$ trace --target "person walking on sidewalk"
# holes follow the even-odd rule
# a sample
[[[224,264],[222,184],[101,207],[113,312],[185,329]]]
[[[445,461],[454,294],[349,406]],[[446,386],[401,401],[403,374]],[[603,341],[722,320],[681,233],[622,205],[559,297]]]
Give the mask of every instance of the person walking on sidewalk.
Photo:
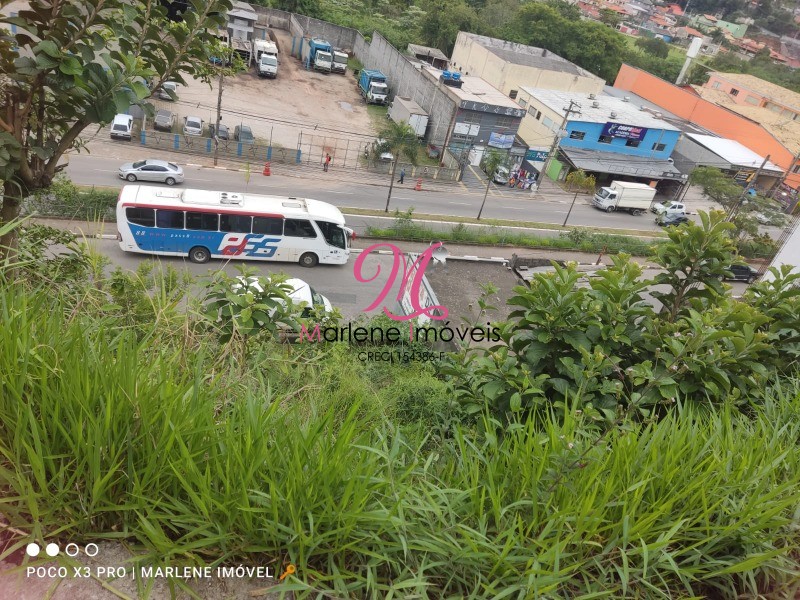
[[[405,175],[405,169],[403,168],[402,167],[399,176],[398,183],[403,184]]]
[[[331,163],[331,155],[328,153],[326,156],[324,163],[324,167],[323,168],[325,172],[328,172],[330,161]]]

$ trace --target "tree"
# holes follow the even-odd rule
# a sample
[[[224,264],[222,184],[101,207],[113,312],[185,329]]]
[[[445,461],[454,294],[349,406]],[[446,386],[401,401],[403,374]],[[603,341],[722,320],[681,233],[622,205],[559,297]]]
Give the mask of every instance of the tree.
[[[439,49],[449,55],[452,50],[459,31],[479,31],[481,23],[475,10],[460,0],[430,0],[424,4],[425,13],[420,22],[420,39],[422,43]]]
[[[613,28],[615,28],[621,22],[622,18],[619,13],[610,9],[605,8],[600,10],[600,22]]]
[[[213,72],[205,46],[212,43],[214,30],[225,23],[224,13],[232,6],[230,0],[193,0],[178,22],[170,21],[160,0],[70,0],[30,0],[29,9],[20,11],[17,17],[0,16],[0,83],[3,93],[0,99],[0,178],[4,183],[0,223],[8,223],[19,215],[21,201],[34,191],[48,187],[59,170],[59,160],[67,150],[83,147],[80,135],[91,125],[104,125],[112,121],[115,114],[127,111],[130,105],[142,106],[150,115],[154,109],[145,103],[151,92],[145,82],[153,78],[154,89],[169,79],[184,84],[183,75],[197,76],[206,83]],[[15,229],[0,238],[0,254],[13,253],[17,242]],[[12,25],[18,29],[15,34],[9,30]]]
[[[385,210],[388,212],[397,166],[401,158],[407,159],[412,165],[416,165],[420,143],[413,128],[406,123],[397,123],[390,120],[385,127],[378,133],[381,140],[376,152],[391,152],[393,158],[390,183]]]
[[[639,38],[635,43],[637,47],[654,56],[665,60],[669,54],[669,45],[660,38]]]
[[[480,220],[492,180],[497,169],[506,162],[506,156],[495,149],[490,149],[484,159],[484,170],[487,175],[487,183],[484,197],[476,219]]]

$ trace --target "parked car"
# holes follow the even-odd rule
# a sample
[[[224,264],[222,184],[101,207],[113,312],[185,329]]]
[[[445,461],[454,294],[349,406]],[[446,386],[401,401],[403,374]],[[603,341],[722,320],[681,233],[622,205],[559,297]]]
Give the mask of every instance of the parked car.
[[[184,173],[181,167],[175,164],[163,160],[153,159],[148,159],[130,163],[125,163],[119,169],[119,177],[130,182],[141,181],[160,182],[170,186],[184,181]]]
[[[754,213],[754,216],[759,223],[763,225],[780,227],[785,226],[787,220],[786,215],[776,212],[762,213]]]
[[[727,270],[730,274],[725,276],[723,279],[735,281],[744,281],[749,284],[754,282],[757,279],[759,274],[757,270],[748,265],[738,265],[734,264],[734,265],[729,266]]]
[[[291,278],[284,281],[292,289],[287,294],[292,301],[292,303],[304,307],[300,317],[309,317],[315,308],[326,314],[331,313],[333,309],[332,305],[329,299],[318,292],[306,282],[298,278]],[[237,277],[237,283],[232,287],[232,291],[239,294],[248,292],[263,293],[263,288],[259,282],[258,277]],[[274,308],[268,312],[269,316],[274,315]]]
[[[174,125],[176,118],[176,114],[168,110],[158,110],[155,116],[153,125],[155,129],[166,131],[171,131]]]
[[[184,124],[183,131],[184,135],[200,136],[203,132],[203,120],[199,117],[193,116],[184,117]]]
[[[234,130],[234,140],[239,141],[243,143],[254,143],[255,141],[252,131],[250,127],[245,125],[237,125]]]
[[[663,214],[656,217],[655,222],[659,225],[663,227],[678,225],[689,222],[690,220],[686,215],[680,214]]]
[[[129,141],[132,139],[133,117],[126,114],[117,114],[114,118],[111,128],[110,135],[111,138],[125,139]]]
[[[177,94],[177,89],[178,83],[168,81],[163,83],[161,87],[155,93],[156,97],[163,100],[174,101],[178,99]],[[170,95],[171,91],[175,96]]]
[[[508,183],[509,179],[509,171],[506,167],[502,166],[498,166],[494,173],[492,177],[492,181],[497,184],[504,185]]]
[[[658,202],[651,205],[651,212],[661,215],[667,214],[665,215],[679,214],[684,215],[688,212],[684,203],[676,202],[669,202],[665,204]]]
[[[219,131],[217,137],[222,140],[229,140],[229,129],[225,124],[220,123],[219,127]],[[209,137],[215,137],[215,126],[213,123],[209,125]]]

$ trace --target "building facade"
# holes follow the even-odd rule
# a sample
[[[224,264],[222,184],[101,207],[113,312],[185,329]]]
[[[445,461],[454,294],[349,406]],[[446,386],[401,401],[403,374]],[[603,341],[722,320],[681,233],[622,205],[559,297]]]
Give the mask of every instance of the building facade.
[[[509,97],[514,99],[522,86],[578,92],[598,93],[603,89],[604,81],[600,78],[559,56],[544,49],[538,48],[465,32],[459,32],[457,37],[450,64],[451,70],[458,71],[463,75],[480,77]]]

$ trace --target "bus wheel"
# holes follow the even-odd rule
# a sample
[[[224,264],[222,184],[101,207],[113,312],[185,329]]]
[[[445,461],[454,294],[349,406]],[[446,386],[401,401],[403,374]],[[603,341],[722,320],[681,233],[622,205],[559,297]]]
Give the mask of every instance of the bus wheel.
[[[132,173],[130,174],[128,174],[126,178],[128,182],[135,182],[137,178],[135,177],[137,176]]]
[[[210,253],[208,249],[201,246],[197,246],[192,248],[189,252],[189,260],[192,262],[201,264],[210,261]]]
[[[310,267],[308,268],[315,267],[318,263],[318,257],[314,253],[305,253],[301,256],[299,260],[299,264],[304,267]]]

